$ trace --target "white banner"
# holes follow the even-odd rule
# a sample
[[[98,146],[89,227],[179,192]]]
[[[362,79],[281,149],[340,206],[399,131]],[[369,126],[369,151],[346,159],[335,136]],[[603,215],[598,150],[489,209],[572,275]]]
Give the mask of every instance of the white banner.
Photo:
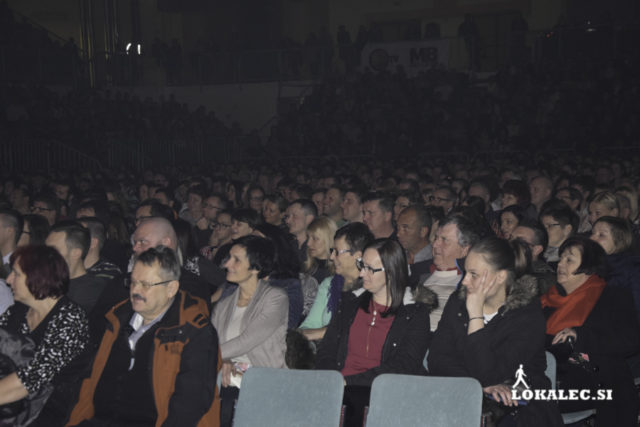
[[[448,40],[426,40],[422,41],[410,41],[387,43],[370,43],[364,46],[362,53],[361,63],[363,68],[368,67],[374,71],[381,71],[386,70],[394,73],[397,66],[401,65],[408,76],[414,76],[421,72],[435,67],[444,68],[448,68],[449,54],[449,44]]]

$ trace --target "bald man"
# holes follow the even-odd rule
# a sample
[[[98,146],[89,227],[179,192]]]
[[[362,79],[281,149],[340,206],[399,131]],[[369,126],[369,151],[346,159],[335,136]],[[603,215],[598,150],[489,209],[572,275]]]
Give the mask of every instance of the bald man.
[[[133,253],[130,263],[130,267],[134,265],[137,258],[143,252],[152,247],[164,246],[172,249],[177,253],[179,261],[182,265],[180,279],[180,289],[186,291],[192,295],[204,299],[210,310],[211,302],[211,296],[219,284],[224,283],[224,272],[202,257],[198,257],[198,263],[184,263],[178,239],[175,230],[172,225],[167,219],[160,217],[153,217],[142,220],[132,235]],[[115,304],[128,298],[129,292],[120,282],[119,285],[108,288],[101,297],[99,303],[100,309],[93,311],[98,311],[104,315]],[[98,313],[97,318],[101,317]]]

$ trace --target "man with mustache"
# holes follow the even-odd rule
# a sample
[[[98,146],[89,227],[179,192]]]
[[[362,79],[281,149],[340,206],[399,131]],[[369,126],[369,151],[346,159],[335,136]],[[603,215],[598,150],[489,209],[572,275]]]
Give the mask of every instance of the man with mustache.
[[[109,323],[93,363],[91,376],[83,381],[79,398],[72,411],[68,425],[188,425],[217,426],[219,422],[219,399],[215,383],[220,363],[217,333],[209,321],[208,308],[204,301],[180,289],[180,265],[176,253],[170,248],[160,246],[143,251],[136,259],[129,281],[130,298],[113,307],[106,316]]]

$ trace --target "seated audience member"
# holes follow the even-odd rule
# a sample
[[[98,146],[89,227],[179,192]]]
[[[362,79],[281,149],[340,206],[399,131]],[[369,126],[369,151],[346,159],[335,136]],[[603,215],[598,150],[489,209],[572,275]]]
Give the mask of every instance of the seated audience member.
[[[89,337],[88,321],[84,310],[65,295],[69,284],[69,271],[64,259],[55,249],[41,245],[33,246],[29,245],[16,249],[11,258],[13,269],[7,280],[13,292],[16,303],[0,316],[0,353],[12,358],[18,370],[0,379],[0,405],[21,401],[24,406],[11,417],[2,419],[2,425],[26,425],[63,426],[73,400],[78,392],[79,381],[88,363],[82,352],[88,347]]]
[[[0,266],[0,279],[3,279],[7,277],[11,270],[10,258],[17,246],[24,226],[23,217],[17,210],[11,209],[0,209],[0,254],[2,257],[2,262]]]
[[[564,412],[596,408],[596,426],[636,426],[638,410],[638,398],[630,370],[625,360],[640,350],[640,334],[633,303],[629,290],[619,286],[607,286],[604,280],[605,252],[600,245],[584,237],[577,236],[566,240],[561,247],[557,273],[557,283],[541,299],[546,322],[546,348],[555,355],[558,367],[558,387],[562,389],[590,389],[594,395],[597,389],[612,389],[613,400],[598,401],[582,400],[560,401],[560,409]]]
[[[334,221],[338,228],[344,224],[341,207],[345,191],[341,186],[333,185],[326,190],[323,202],[323,215]]]
[[[311,276],[316,279],[317,283],[321,283],[324,279],[332,275],[334,271],[333,265],[330,261],[330,250],[337,227],[335,222],[328,217],[322,216],[313,220],[307,228],[307,257],[303,265],[303,269],[304,273]]]
[[[232,212],[231,231],[231,238],[235,240],[251,234],[255,229],[257,225],[261,223],[261,218],[257,212],[249,208],[240,208],[242,209],[237,209]]]
[[[312,197],[314,192],[311,186],[307,184],[296,184],[291,187],[290,192],[290,200],[305,199],[311,200],[313,201]],[[319,212],[323,210],[323,206],[320,206]],[[324,196],[322,200],[324,202]],[[321,213],[324,214],[324,212]]]
[[[537,219],[537,213],[535,208],[531,203],[531,196],[528,185],[524,182],[519,180],[508,180],[503,185],[502,190],[501,207],[504,209],[510,206],[518,206],[524,210],[526,218],[533,219]]]
[[[301,263],[306,259],[307,253],[307,228],[309,225],[318,215],[317,207],[311,200],[303,199],[295,199],[288,207],[286,211],[286,217],[285,221],[288,227],[289,232],[294,236],[297,244],[298,255]]]
[[[470,208],[479,216],[484,216],[485,207],[485,203],[483,199],[477,196],[468,196],[461,201],[460,207],[466,207]],[[450,212],[454,212],[456,208]]]
[[[546,176],[541,175],[531,178],[529,185],[529,189],[531,197],[531,202],[534,207],[536,212],[540,215],[544,204],[551,199],[552,195],[553,187],[553,182]]]
[[[499,215],[500,221],[500,236],[505,239],[510,240],[511,238],[511,234],[513,231],[524,218],[524,211],[520,207],[516,205],[512,205],[502,210]]]
[[[344,377],[345,391],[344,402],[346,406],[344,426],[361,426],[372,382],[380,374],[389,373],[418,375],[425,373],[423,361],[431,339],[429,328],[428,306],[422,302],[403,303],[407,279],[407,264],[403,249],[397,241],[389,239],[379,239],[366,246],[362,258],[358,263],[364,291],[360,296],[341,299],[340,304],[328,327],[325,335],[318,348],[316,369],[339,370]]]
[[[456,207],[458,203],[458,197],[455,191],[452,187],[446,186],[440,186],[435,189],[429,201],[430,205],[440,207],[443,209],[445,215],[448,215],[454,207]]]
[[[370,193],[363,199],[363,223],[368,226],[375,238],[396,238],[396,233],[393,224],[393,208],[394,202],[392,197],[386,193],[378,192]]]
[[[179,217],[189,222],[193,227],[204,216],[203,204],[205,197],[205,191],[203,187],[199,185],[194,185],[188,189],[186,205],[186,209],[184,209],[180,212]]]
[[[217,215],[216,220],[213,226],[213,231],[209,240],[209,245],[201,249],[202,255],[216,264],[214,265],[221,266],[221,258],[217,256],[220,249],[232,242],[232,232],[231,228],[232,222],[232,211],[228,210],[223,210]]]
[[[234,209],[241,208],[242,204],[242,183],[240,182],[231,180],[226,183],[225,192],[226,197],[230,204],[228,208]]]
[[[280,288],[269,285],[266,278],[272,271],[274,260],[274,245],[267,239],[256,236],[247,236],[235,241],[230,251],[229,259],[225,265],[227,272],[227,280],[238,285],[236,291],[217,302],[212,317],[212,322],[219,334],[222,357],[221,426],[230,426],[232,422],[234,403],[238,396],[243,373],[252,366],[279,368],[285,368],[285,338],[288,321],[288,308],[289,304],[286,292]]]
[[[622,186],[615,189],[615,196],[619,199],[619,203],[625,199],[625,207],[623,207],[621,202],[621,209],[619,217],[626,219],[635,225],[638,219],[638,195],[637,191],[630,186]],[[628,208],[626,205],[627,200],[628,202]]]
[[[62,221],[52,227],[46,240],[46,244],[56,249],[62,256],[67,264],[69,272],[69,282],[67,296],[82,307],[88,314],[94,308],[104,289],[111,279],[94,275],[87,272],[84,262],[91,246],[91,238],[89,230],[76,221]]]
[[[317,188],[316,190],[312,192],[310,200],[313,202],[317,209],[317,215],[323,215],[325,191],[324,188]],[[294,200],[296,199],[291,199]]]
[[[175,217],[174,211],[166,205],[162,204],[154,199],[146,199],[139,205],[135,213],[135,227],[139,226],[142,221],[150,218],[159,217],[164,218],[170,221],[174,221]]]
[[[576,233],[579,225],[579,217],[571,208],[562,202],[553,203],[553,200],[551,205],[548,204],[543,207],[540,217],[540,221],[546,230],[548,238],[548,245],[543,255],[544,260],[554,267],[560,259],[559,248],[565,240]]]
[[[161,187],[157,189],[153,195],[153,199],[158,200],[162,204],[168,206],[173,209],[175,204],[174,195],[170,188],[166,187]]]
[[[245,236],[251,235],[255,229],[261,222],[261,218],[259,214],[253,210],[248,208],[239,208],[231,211],[230,241],[217,248],[213,261],[216,266],[222,266],[226,261],[228,257],[230,248],[235,240]],[[220,230],[222,234],[224,234],[224,230]]]
[[[224,283],[224,271],[199,253],[196,246],[192,228],[188,222],[180,218],[172,222],[178,241],[179,251],[182,256],[183,261],[182,268],[208,284],[213,293]]]
[[[262,215],[265,222],[282,228],[286,230],[287,229],[284,218],[288,205],[287,201],[281,195],[267,195],[265,198],[262,209]]]
[[[409,206],[418,204],[420,201],[418,197],[415,193],[407,191],[402,191],[396,195],[394,203],[393,212],[393,220],[397,223],[400,213]]]
[[[273,269],[268,278],[268,283],[272,286],[276,286],[285,289],[287,293],[289,301],[289,314],[288,329],[296,328],[299,324],[304,311],[304,306],[305,298],[309,298],[308,294],[316,294],[318,285],[316,280],[300,273],[301,267],[294,247],[286,232],[276,226],[269,224],[259,224],[253,234],[262,237],[266,238],[273,243],[275,251]]]
[[[132,235],[134,259],[149,248],[160,246],[165,246],[175,251],[181,264],[183,263],[183,256],[179,248],[179,241],[176,233],[170,221],[164,218],[154,217],[145,220],[138,226]],[[211,300],[211,296],[213,292],[212,285],[182,266],[181,271],[180,289],[188,292],[193,296],[197,296],[208,302]]]
[[[112,280],[118,277],[122,274],[119,268],[114,264],[104,258],[101,254],[106,238],[104,225],[98,218],[85,217],[77,221],[86,228],[90,234],[90,246],[83,263],[88,274]]]
[[[58,201],[55,195],[51,193],[41,193],[33,197],[30,209],[31,213],[41,215],[47,220],[49,226],[53,226],[58,221],[59,213],[59,206]]]
[[[83,381],[78,401],[71,413],[68,426],[142,425],[217,425],[219,414],[219,403],[216,387],[216,379],[220,361],[216,332],[208,320],[208,310],[205,302],[180,290],[180,263],[174,250],[160,246],[140,253],[135,262],[129,283],[130,298],[113,307],[106,316],[109,323],[94,361],[91,376]]]
[[[245,196],[245,201],[244,206],[248,208],[252,209],[259,214],[261,214],[265,197],[265,193],[263,188],[258,185],[253,184],[248,187]]]
[[[563,201],[577,213],[580,219],[580,223],[578,227],[577,233],[582,233],[589,232],[591,228],[591,225],[588,218],[588,209],[582,209],[583,201],[583,197],[581,192],[575,188],[571,187],[561,187],[556,191],[555,198]]]
[[[484,211],[481,213],[490,225],[495,224],[499,222],[499,214],[492,208],[492,199],[493,201],[489,181],[486,176],[485,178],[477,178],[470,183],[468,190],[468,195],[471,197],[480,197],[484,203]]]
[[[436,329],[442,315],[442,311],[450,295],[457,289],[462,277],[462,273],[456,261],[467,256],[469,248],[481,238],[476,227],[470,220],[458,215],[450,215],[440,222],[433,245],[433,263],[430,269],[430,273],[421,285],[436,293],[438,300],[438,306],[430,314],[430,323],[432,332]],[[417,292],[421,291],[419,286]]]
[[[429,374],[437,376],[459,376],[476,378],[481,384],[486,395],[501,404],[506,414],[505,419],[494,419],[495,425],[563,425],[555,402],[529,401],[528,405],[521,408],[511,399],[514,374],[519,367],[524,369],[528,386],[534,389],[549,389],[551,385],[545,374],[546,363],[544,341],[545,320],[538,299],[538,287],[535,279],[530,276],[522,276],[526,267],[529,249],[523,242],[517,241],[510,242],[496,237],[488,237],[473,245],[465,260],[465,274],[461,288],[450,296],[433,339],[428,358]]]
[[[542,225],[537,221],[525,219],[512,231],[511,240],[516,239],[520,239],[528,245],[531,252],[531,274],[538,280],[539,290],[539,295],[546,293],[549,288],[555,284],[556,276],[554,268],[545,262],[542,256],[547,246],[548,241],[546,232]]]
[[[620,206],[615,194],[608,191],[602,191],[604,192],[597,193],[589,200],[588,207],[588,216],[589,222],[593,225],[597,219],[603,216],[607,216],[618,217],[620,213]]]
[[[359,187],[353,187],[346,190],[341,206],[342,217],[346,223],[355,222],[362,222],[363,216],[362,201],[366,195],[366,189]]]
[[[429,272],[432,264],[432,246],[429,242],[429,237],[432,225],[432,220],[428,210],[425,206],[419,205],[411,205],[402,211],[399,215],[397,221],[397,239],[405,251],[409,267],[409,285],[413,290],[418,285],[420,278]]]
[[[23,217],[24,222],[23,226],[23,230],[20,236],[17,246],[36,245],[43,245],[49,233],[50,226],[47,220],[43,216],[36,214],[28,214]]]
[[[640,323],[640,257],[633,251],[633,235],[631,226],[628,221],[620,218],[608,216],[604,216],[596,220],[592,228],[591,239],[599,244],[605,251],[608,265],[606,277],[605,277],[607,285],[627,288],[633,296],[636,315]]]
[[[223,196],[218,194],[211,194],[204,199],[202,207],[203,216],[197,221],[193,230],[194,231],[195,243],[198,248],[205,246],[209,242],[217,216],[219,213],[227,208],[227,203]]]
[[[332,316],[336,311],[343,296],[352,293],[358,295],[362,292],[362,285],[356,261],[362,257],[364,247],[370,243],[374,238],[366,225],[357,222],[348,224],[338,229],[334,237],[330,260],[334,265],[335,275],[328,277],[322,281],[318,288],[317,294],[309,313],[299,328],[308,340],[314,341],[322,339]]]

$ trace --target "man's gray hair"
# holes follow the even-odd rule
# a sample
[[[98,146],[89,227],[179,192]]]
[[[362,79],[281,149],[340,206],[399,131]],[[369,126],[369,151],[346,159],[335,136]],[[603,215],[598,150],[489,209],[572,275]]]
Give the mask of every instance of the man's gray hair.
[[[179,280],[181,272],[181,265],[175,251],[165,246],[160,245],[154,248],[151,248],[141,253],[136,259],[136,263],[139,262],[147,266],[152,266],[157,262],[160,267],[160,275],[163,280]]]
[[[480,240],[481,236],[474,222],[458,214],[453,215],[449,215],[439,223],[439,227],[444,227],[445,225],[452,224],[457,226],[457,232],[458,244],[462,247],[472,246]]]

